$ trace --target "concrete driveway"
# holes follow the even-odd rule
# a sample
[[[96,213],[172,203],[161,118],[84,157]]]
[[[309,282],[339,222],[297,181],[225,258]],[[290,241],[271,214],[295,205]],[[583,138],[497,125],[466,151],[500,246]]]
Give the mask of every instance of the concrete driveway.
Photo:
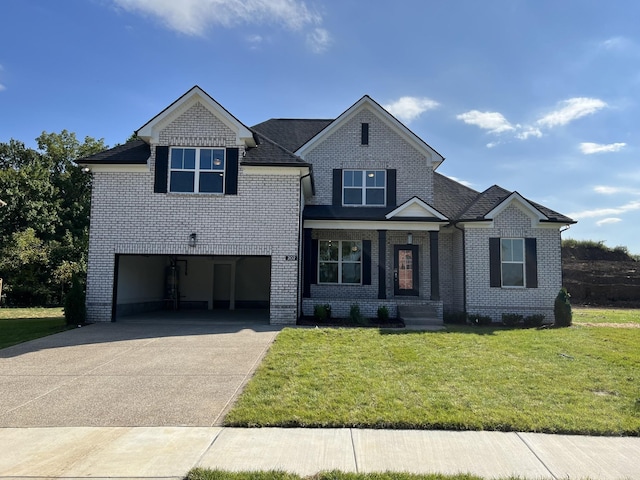
[[[255,370],[281,328],[268,325],[262,317],[242,316],[215,321],[188,317],[162,316],[148,316],[116,323],[94,324],[0,350],[0,427],[59,427],[100,426],[114,427],[151,426],[220,426],[224,415]]]

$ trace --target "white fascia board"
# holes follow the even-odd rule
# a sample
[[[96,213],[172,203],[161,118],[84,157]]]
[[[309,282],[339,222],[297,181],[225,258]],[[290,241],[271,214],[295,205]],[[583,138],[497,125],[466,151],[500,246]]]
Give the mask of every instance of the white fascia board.
[[[92,172],[95,173],[146,173],[150,172],[149,164],[106,164],[102,165],[96,164],[92,164],[84,166],[87,168]]]
[[[463,227],[465,229],[476,229],[493,228],[494,226],[494,222],[492,221],[471,221],[469,222],[461,222],[457,223],[458,225]]]
[[[485,218],[493,220],[505,209],[509,206],[514,203],[518,206],[533,219],[540,221],[549,219],[547,217],[517,192],[513,192],[497,206],[485,215]]]
[[[174,102],[168,107],[150,120],[137,131],[138,137],[149,143],[157,144],[159,139],[159,132],[165,126],[194,105],[199,102],[230,129],[236,133],[236,140],[238,145],[242,144],[251,147],[255,146],[255,141],[252,132],[241,122],[199,87],[195,86]]]
[[[439,220],[448,221],[447,217],[442,214],[422,200],[417,197],[415,196],[386,215],[386,219],[390,219],[396,217],[404,217],[408,216],[413,217],[435,217],[441,219]]]
[[[435,170],[444,159],[443,157],[419,137],[367,95],[365,95],[337,118],[329,125],[294,153],[302,158],[325,139],[363,109],[367,108],[374,113],[393,130],[401,136],[418,151],[423,153]]]
[[[241,165],[240,167],[243,172],[248,175],[290,175],[302,177],[308,175],[310,168],[307,166],[273,166],[267,165],[263,166],[253,165]]]
[[[309,228],[323,230],[376,230],[399,231],[439,231],[441,226],[445,226],[446,222],[432,222],[428,223],[395,221],[391,222],[387,221],[372,221],[336,220],[304,220],[304,228]]]

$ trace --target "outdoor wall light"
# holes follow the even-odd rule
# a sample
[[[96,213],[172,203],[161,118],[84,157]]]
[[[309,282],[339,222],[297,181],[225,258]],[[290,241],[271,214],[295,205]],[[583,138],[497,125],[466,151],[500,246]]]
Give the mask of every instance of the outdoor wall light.
[[[410,231],[407,235],[407,244],[411,245],[413,242],[413,235]]]
[[[196,241],[197,237],[196,233],[191,233],[189,236],[188,245],[191,247],[195,247],[196,245]]]

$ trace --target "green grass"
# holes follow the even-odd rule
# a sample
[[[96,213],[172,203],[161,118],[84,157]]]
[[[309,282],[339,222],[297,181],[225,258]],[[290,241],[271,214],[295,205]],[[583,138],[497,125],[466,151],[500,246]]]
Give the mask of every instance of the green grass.
[[[303,477],[295,474],[279,471],[234,472],[198,468],[194,468],[188,474],[185,480],[482,480],[481,477],[468,474],[447,475],[441,474],[430,474],[420,475],[416,474],[388,472],[384,473],[348,473],[337,471],[322,472],[309,477]]]
[[[582,323],[607,323],[640,324],[640,309],[616,309],[594,308],[574,308],[572,309],[573,315],[573,322],[577,324]]]
[[[453,327],[441,332],[387,332],[370,329],[285,329],[280,333],[264,361],[225,420],[227,426],[347,427],[522,431],[604,435],[640,435],[640,329],[576,327],[561,329],[517,329]]]
[[[5,348],[9,346],[56,333],[69,329],[65,324],[62,308],[0,308],[0,348]]]

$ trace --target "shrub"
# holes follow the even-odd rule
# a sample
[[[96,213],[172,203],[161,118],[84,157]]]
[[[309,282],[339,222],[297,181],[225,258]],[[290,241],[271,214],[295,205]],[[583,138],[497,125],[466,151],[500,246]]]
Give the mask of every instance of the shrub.
[[[484,326],[491,325],[493,319],[489,316],[485,316],[478,314],[469,314],[468,316],[468,320],[471,325],[480,326]]]
[[[349,319],[352,323],[357,324],[363,324],[364,322],[364,318],[360,310],[360,307],[356,304],[354,304],[350,306]]]
[[[554,326],[559,327],[569,327],[572,323],[572,312],[570,302],[569,300],[570,296],[565,287],[562,287],[557,296],[554,303]]]
[[[443,317],[444,323],[453,324],[466,324],[468,320],[466,312],[452,312],[444,311]]]
[[[534,314],[524,318],[524,327],[527,328],[539,327],[543,325],[546,317],[544,314]]]
[[[314,305],[314,316],[317,320],[321,321],[325,321],[331,319],[331,306],[328,304],[321,305]]]
[[[503,325],[511,327],[517,326],[522,320],[523,322],[523,315],[512,313],[503,313],[501,319],[502,317],[502,321]]]
[[[72,282],[71,287],[65,298],[64,307],[64,314],[67,325],[80,325],[86,323],[86,318],[85,295],[81,285],[76,275],[72,276]]]
[[[380,306],[377,310],[377,317],[379,321],[384,322],[388,321],[390,316],[388,308],[385,306]]]

